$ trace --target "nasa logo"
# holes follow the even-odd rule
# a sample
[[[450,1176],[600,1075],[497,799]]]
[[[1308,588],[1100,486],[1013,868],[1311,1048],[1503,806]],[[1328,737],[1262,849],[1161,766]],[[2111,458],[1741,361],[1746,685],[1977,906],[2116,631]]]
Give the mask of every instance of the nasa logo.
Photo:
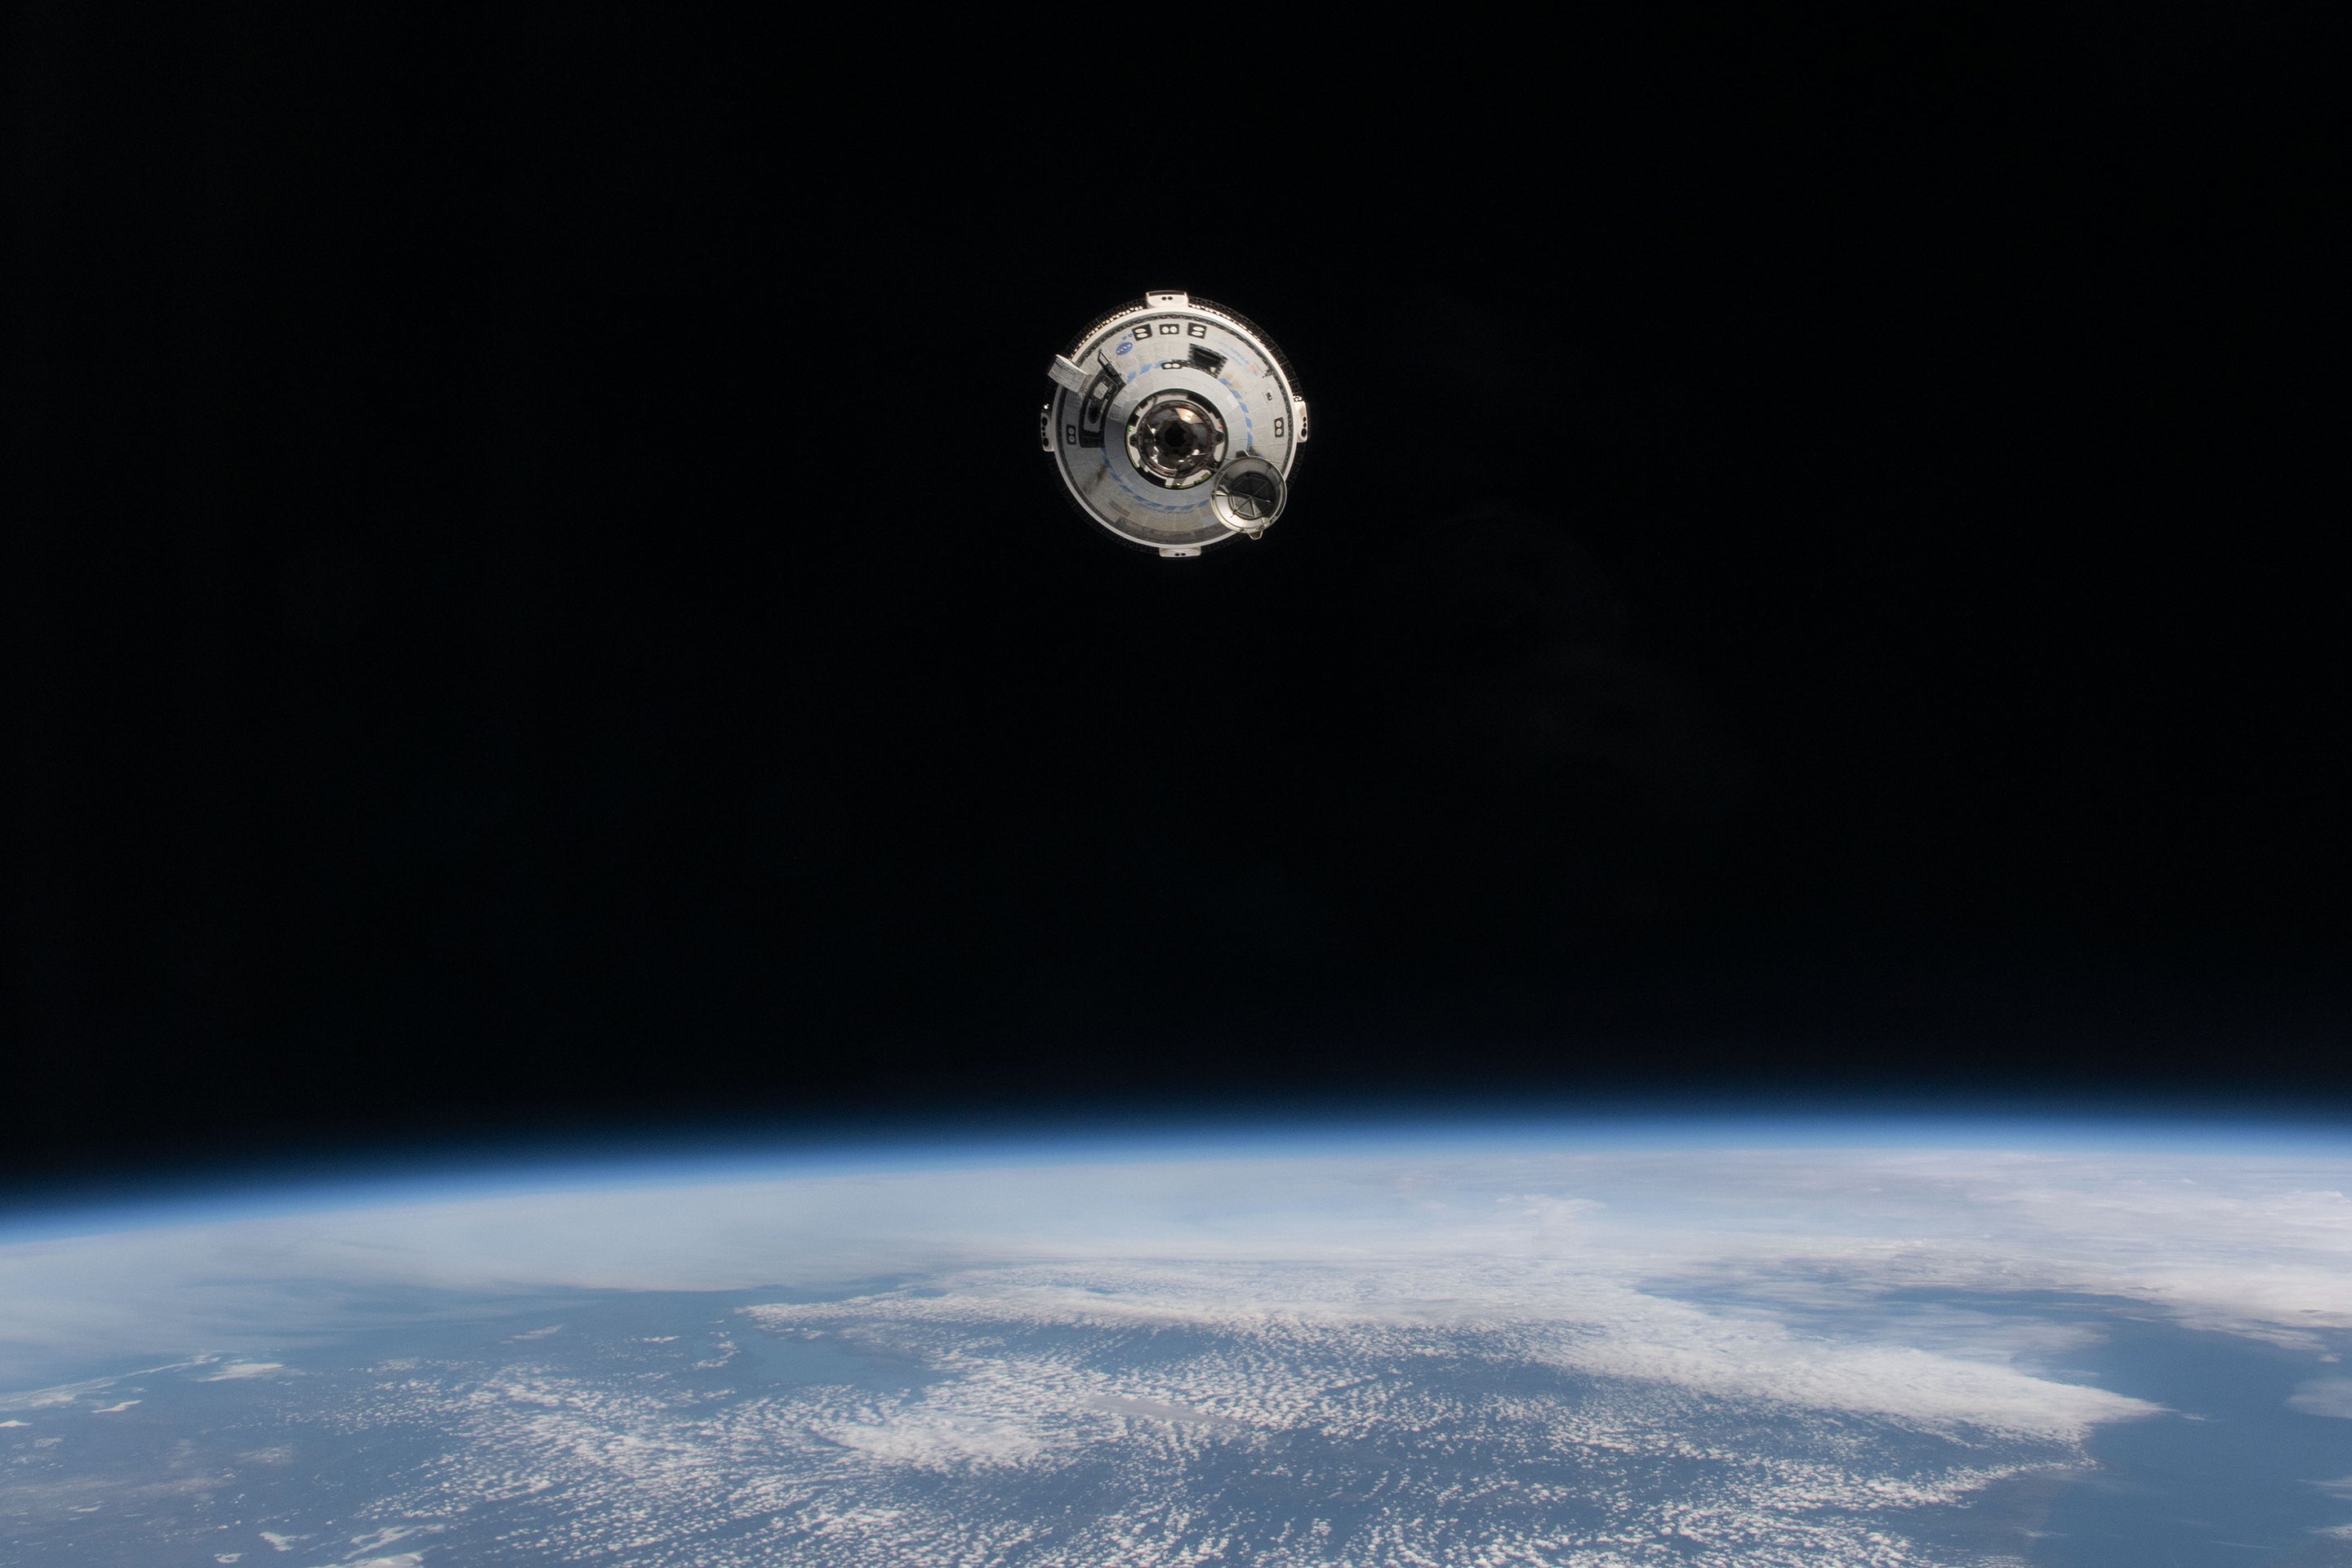
[[[1121,342],[1116,350],[1116,353],[1122,356],[1128,353],[1133,346],[1131,342]]]

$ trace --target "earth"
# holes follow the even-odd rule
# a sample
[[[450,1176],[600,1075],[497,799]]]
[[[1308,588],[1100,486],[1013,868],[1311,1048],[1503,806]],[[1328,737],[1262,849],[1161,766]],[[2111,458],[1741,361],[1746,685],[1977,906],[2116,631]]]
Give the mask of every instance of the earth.
[[[504,1564],[1110,1567],[1305,1565],[2341,1564],[2352,1549],[2352,1142],[2276,1128],[1619,1122],[1277,1128],[656,1157],[642,1152],[278,1184],[104,1209],[16,1211],[0,1238],[1,1555],[13,1563],[403,1568]]]

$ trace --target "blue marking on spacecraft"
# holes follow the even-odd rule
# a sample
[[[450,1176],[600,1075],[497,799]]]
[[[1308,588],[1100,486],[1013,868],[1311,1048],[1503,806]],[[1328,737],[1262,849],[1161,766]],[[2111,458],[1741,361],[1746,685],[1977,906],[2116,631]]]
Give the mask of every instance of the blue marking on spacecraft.
[[[1206,503],[1207,496],[1187,506],[1178,507],[1154,501],[1136,492],[1127,484],[1116,467],[1108,461],[1106,454],[1105,469],[1118,488],[1139,505],[1156,511],[1176,515],[1181,515],[1196,511]]]
[[[1255,426],[1247,401],[1227,379],[1219,376],[1220,384],[1224,385],[1233,397],[1245,426],[1245,446],[1254,447]]]

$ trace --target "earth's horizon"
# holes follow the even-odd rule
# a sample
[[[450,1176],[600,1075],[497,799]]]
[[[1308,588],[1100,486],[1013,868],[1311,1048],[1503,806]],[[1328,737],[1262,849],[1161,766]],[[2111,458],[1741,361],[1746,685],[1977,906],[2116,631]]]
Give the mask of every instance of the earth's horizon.
[[[477,1563],[1102,1565],[1167,1564],[2352,1563],[2352,1142],[2330,1128],[2149,1119],[2002,1121],[1792,1115],[1297,1123],[859,1144],[692,1159],[625,1149],[449,1173],[383,1171],[79,1209],[22,1207],[0,1233],[0,1543],[25,1563],[407,1568]]]

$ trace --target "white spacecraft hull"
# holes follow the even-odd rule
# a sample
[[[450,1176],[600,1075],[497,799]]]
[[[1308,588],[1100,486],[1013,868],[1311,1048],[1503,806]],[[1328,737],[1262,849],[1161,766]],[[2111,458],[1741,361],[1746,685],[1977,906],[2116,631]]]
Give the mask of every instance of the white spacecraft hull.
[[[1156,291],[1095,321],[1047,370],[1056,390],[1041,413],[1040,439],[1080,511],[1125,542],[1169,557],[1189,557],[1237,536],[1257,537],[1282,513],[1297,450],[1307,438],[1307,409],[1279,349],[1238,313],[1178,291]]]

